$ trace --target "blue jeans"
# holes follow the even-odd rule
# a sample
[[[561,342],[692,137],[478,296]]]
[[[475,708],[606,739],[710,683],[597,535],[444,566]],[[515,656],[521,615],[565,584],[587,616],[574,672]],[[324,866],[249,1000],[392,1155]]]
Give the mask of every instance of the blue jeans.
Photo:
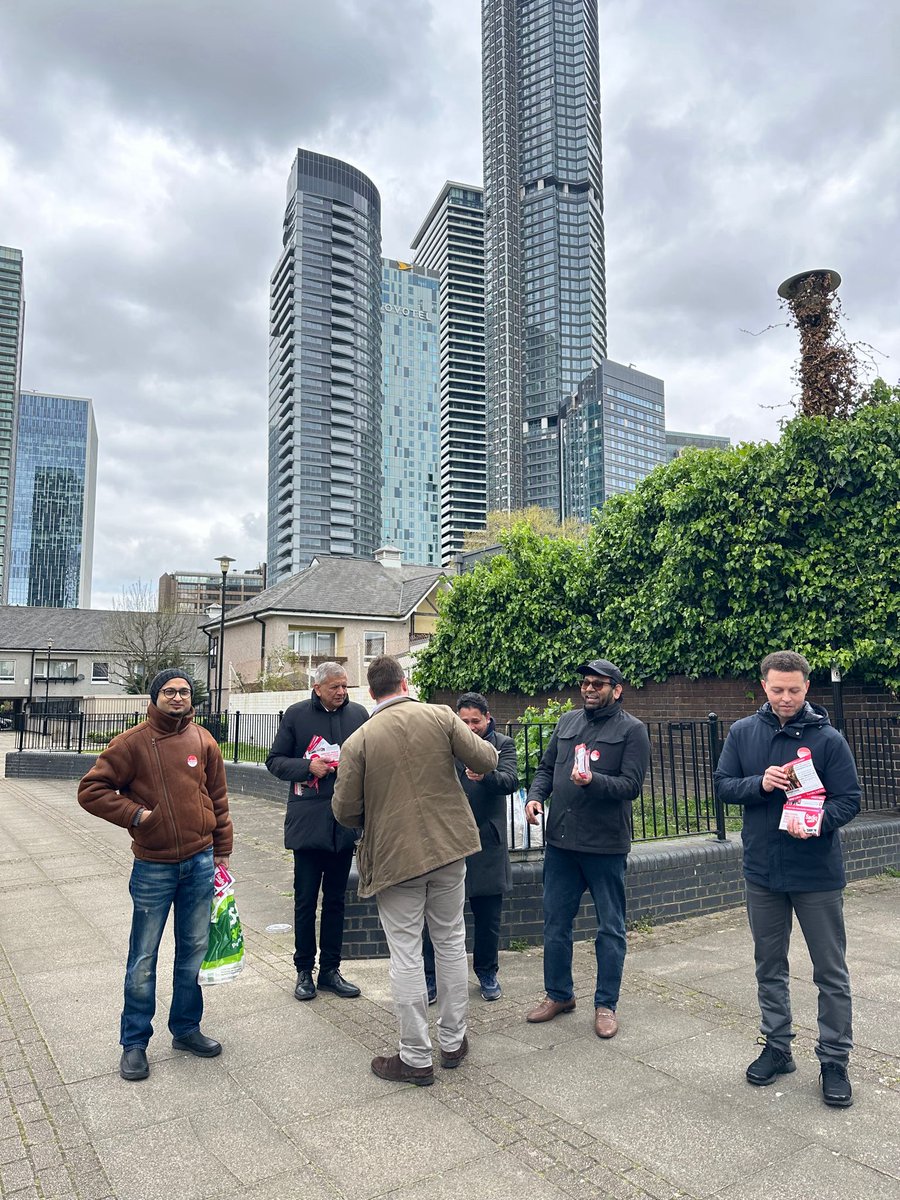
[[[203,1010],[202,992],[198,982],[198,972],[207,948],[214,875],[212,847],[178,863],[153,862],[135,859],[129,886],[134,905],[124,988],[124,1007],[121,1018],[120,1043],[123,1047],[146,1047],[153,1033],[152,1021],[156,1005],[156,970],[159,947],[170,909],[174,906],[175,951],[172,998],[168,1026],[174,1037],[181,1037],[198,1030]]]
[[[573,925],[585,890],[589,889],[595,906],[598,929],[595,940],[597,971],[594,1005],[617,1009],[626,952],[625,914],[625,875],[626,855],[585,853],[546,845],[544,855],[543,881],[544,935],[544,978],[546,994],[554,1001],[565,1002],[573,998],[574,988],[572,975]]]

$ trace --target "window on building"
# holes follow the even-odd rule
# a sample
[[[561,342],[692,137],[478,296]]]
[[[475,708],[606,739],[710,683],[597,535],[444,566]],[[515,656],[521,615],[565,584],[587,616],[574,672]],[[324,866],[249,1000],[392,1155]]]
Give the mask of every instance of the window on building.
[[[308,630],[291,630],[288,635],[288,645],[291,650],[299,654],[320,657],[334,656],[336,649],[336,631]]]
[[[51,659],[49,663],[49,680],[75,680],[77,673],[77,660],[55,660]],[[46,681],[48,673],[48,663],[46,657],[42,660],[38,658],[35,664],[35,680],[42,679]]]
[[[370,659],[385,653],[385,649],[386,635],[382,632],[365,631],[364,636],[365,658]]]
[[[91,681],[105,683],[109,682],[110,673],[109,672],[109,663],[105,661],[93,661],[92,666],[92,670]]]
[[[14,681],[15,677],[15,660],[0,660],[0,680],[7,681]]]

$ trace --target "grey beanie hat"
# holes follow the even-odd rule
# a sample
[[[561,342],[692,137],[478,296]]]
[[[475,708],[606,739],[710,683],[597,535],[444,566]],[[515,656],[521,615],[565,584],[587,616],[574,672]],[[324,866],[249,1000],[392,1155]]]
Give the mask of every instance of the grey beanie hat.
[[[150,699],[153,704],[157,704],[157,699],[160,691],[164,685],[174,679],[185,679],[191,690],[193,700],[193,682],[188,674],[184,670],[177,668],[170,668],[161,671],[155,676],[150,685],[149,690]]]

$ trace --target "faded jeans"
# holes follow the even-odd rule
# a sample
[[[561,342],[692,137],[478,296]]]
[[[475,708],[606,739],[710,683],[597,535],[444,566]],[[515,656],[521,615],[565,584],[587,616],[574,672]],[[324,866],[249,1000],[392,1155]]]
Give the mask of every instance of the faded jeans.
[[[135,858],[129,886],[134,905],[124,988],[124,1007],[121,1018],[120,1043],[123,1047],[146,1047],[153,1033],[152,1022],[156,1005],[156,972],[159,947],[170,910],[174,907],[175,950],[172,997],[168,1025],[173,1037],[182,1037],[198,1030],[203,1010],[202,992],[198,982],[198,972],[207,948],[214,877],[213,852],[211,847],[179,863],[151,862]]]

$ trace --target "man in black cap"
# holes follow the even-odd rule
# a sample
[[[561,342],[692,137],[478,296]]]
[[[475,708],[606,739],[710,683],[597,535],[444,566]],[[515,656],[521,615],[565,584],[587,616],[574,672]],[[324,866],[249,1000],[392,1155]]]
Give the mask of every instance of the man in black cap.
[[[616,1013],[626,950],[625,915],[625,865],[631,842],[632,801],[640,794],[650,758],[649,736],[644,724],[621,709],[624,676],[613,663],[598,658],[580,666],[583,709],[562,714],[530,787],[525,812],[528,823],[537,824],[549,798],[544,857],[544,967],[545,999],[526,1015],[527,1022],[545,1022],[576,1007],[572,974],[573,926],[585,889],[590,890],[595,906],[598,929],[595,941],[597,974],[594,1002],[594,1030],[599,1038],[612,1038],[619,1028]]]
[[[174,908],[175,953],[172,996],[168,1021],[174,1048],[205,1058],[221,1054],[221,1043],[200,1033],[203,999],[197,976],[207,947],[215,865],[228,865],[233,839],[224,763],[218,744],[209,731],[193,723],[193,684],[181,668],[172,668],[159,672],[151,683],[147,719],[113,739],[78,785],[78,803],[89,812],[129,831],[134,857],[130,886],[133,908],[120,1031],[120,1075],[131,1082],[147,1078],[149,1071],[146,1049],[153,1032],[158,951],[170,910]]]

